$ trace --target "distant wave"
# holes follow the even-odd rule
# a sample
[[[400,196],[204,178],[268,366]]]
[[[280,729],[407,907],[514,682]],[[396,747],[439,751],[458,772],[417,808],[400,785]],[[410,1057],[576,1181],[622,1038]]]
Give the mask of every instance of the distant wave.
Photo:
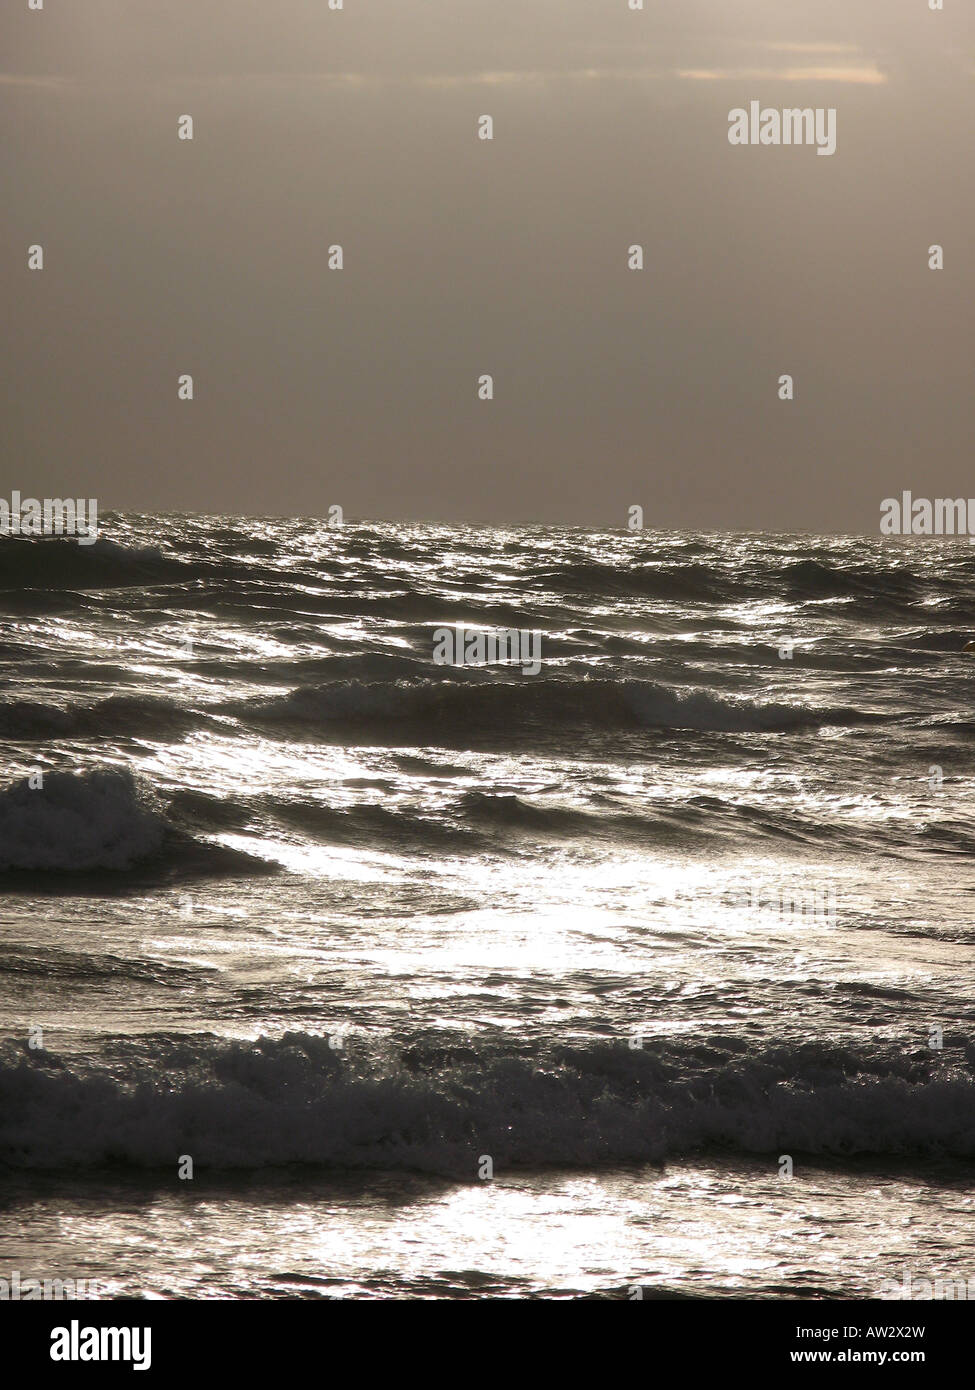
[[[810,558],[795,561],[770,572],[765,582],[770,588],[782,586],[793,598],[808,598],[813,599],[874,597],[888,603],[893,600],[909,604],[921,596],[925,588],[925,581],[906,567],[890,565],[838,565]],[[929,580],[931,587],[938,586]]]
[[[113,696],[86,706],[58,706],[27,700],[0,702],[0,737],[38,740],[127,736],[142,736],[160,739],[181,737],[190,730],[208,722],[205,715],[160,697],[133,694]]]
[[[858,725],[881,721],[882,716],[845,707],[819,708],[721,697],[704,690],[675,690],[652,681],[562,680],[555,678],[522,677],[517,681],[415,681],[373,682],[341,681],[322,686],[298,688],[286,695],[263,701],[234,702],[222,708],[244,720],[261,724],[368,725],[376,730],[408,724],[424,725],[433,739],[439,733],[536,726],[542,733],[560,724],[601,729],[665,728],[725,732],[780,732],[831,725]]]
[[[0,590],[27,588],[54,589],[93,589],[183,581],[215,572],[211,563],[188,563],[165,555],[156,547],[128,548],[101,537],[92,545],[80,545],[77,540],[69,538],[20,539],[0,537]]]
[[[760,567],[703,561],[645,562],[635,558],[624,564],[579,560],[533,569],[527,581],[532,588],[549,588],[561,594],[584,596],[588,594],[656,599],[684,604],[727,603],[749,599],[786,598],[793,602],[838,599],[869,599],[886,607],[895,604],[910,606],[929,595],[948,591],[941,578],[930,574],[922,577],[901,563],[843,563],[817,558],[774,560],[766,555]]]
[[[649,564],[633,564],[629,566],[591,561],[576,561],[547,567],[533,568],[525,578],[532,588],[551,588],[561,593],[639,596],[674,601],[699,601],[717,600],[724,597],[733,578],[716,568],[703,563]]]
[[[199,1168],[231,1169],[286,1164],[424,1170],[474,1179],[481,1154],[492,1156],[496,1170],[554,1164],[583,1167],[654,1160],[714,1149],[752,1154],[975,1156],[975,1085],[969,1063],[953,1074],[934,1061],[845,1051],[825,1044],[784,1046],[755,1055],[716,1037],[687,1045],[588,1044],[530,1056],[479,1046],[416,1045],[394,1056],[357,1049],[353,1038],[339,1051],[321,1037],[291,1033],[281,1040],[233,1043],[201,1037],[156,1040],[140,1067],[124,1076],[80,1070],[77,1063],[7,1044],[0,1072],[0,1162],[24,1169],[124,1165],[172,1170],[181,1154],[191,1154]]]
[[[431,587],[425,566],[409,567],[425,558],[423,549],[411,550],[390,536],[374,538],[365,554],[353,531],[335,541],[335,549],[295,564],[285,545],[240,531],[216,528],[203,542],[174,541],[166,551],[155,545],[123,545],[102,535],[91,547],[66,537],[26,538],[0,537],[0,591],[41,590],[90,590],[205,582],[198,598],[207,604],[259,589],[264,606],[283,610],[366,612],[416,623],[467,621],[523,626],[537,620],[538,595],[555,595],[568,615],[586,598],[631,600],[638,609],[653,601],[705,607],[775,599],[793,604],[831,601],[930,615],[930,601],[952,601],[975,576],[958,560],[949,571],[929,569],[920,574],[902,561],[877,557],[852,563],[824,557],[764,554],[760,562],[730,563],[716,553],[701,559],[702,547],[689,543],[681,548],[683,558],[665,559],[636,550],[604,560],[578,556],[540,565],[527,540],[511,554],[506,587],[520,591],[519,601],[497,601],[497,575],[472,569],[464,578],[463,592],[444,594],[444,587],[454,587],[449,575]],[[353,582],[356,573],[369,584]]]

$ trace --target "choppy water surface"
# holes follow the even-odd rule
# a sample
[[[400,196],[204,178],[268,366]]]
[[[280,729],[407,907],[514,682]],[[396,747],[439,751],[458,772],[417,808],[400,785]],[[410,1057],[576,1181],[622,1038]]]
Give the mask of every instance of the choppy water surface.
[[[14,1268],[98,1277],[110,1291],[461,1296],[653,1292],[858,1297],[904,1270],[975,1277],[970,1179],[975,1140],[972,1024],[973,658],[961,650],[975,631],[975,550],[955,543],[382,525],[133,516],[108,518],[99,543],[0,541],[0,726],[6,785],[0,793],[0,1191],[0,1258]],[[540,632],[541,671],[434,664],[437,628]],[[175,1177],[180,1154],[194,1156],[194,1182]],[[794,1156],[795,1177],[779,1178],[780,1156]]]

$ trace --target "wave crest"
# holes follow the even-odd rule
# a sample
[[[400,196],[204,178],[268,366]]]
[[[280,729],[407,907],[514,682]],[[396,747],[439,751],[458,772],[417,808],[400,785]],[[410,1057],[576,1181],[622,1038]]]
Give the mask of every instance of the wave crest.
[[[784,1046],[749,1057],[717,1038],[689,1047],[663,1043],[637,1050],[597,1043],[535,1055],[468,1046],[417,1046],[396,1056],[333,1049],[326,1038],[294,1033],[250,1043],[194,1038],[156,1040],[141,1072],[126,1077],[84,1073],[47,1054],[8,1055],[0,1067],[0,1161],[19,1167],[55,1168],[118,1163],[147,1168],[174,1165],[180,1153],[192,1153],[199,1166],[228,1169],[288,1164],[425,1170],[474,1177],[479,1154],[491,1153],[497,1166],[578,1165],[656,1160],[716,1148],[745,1152],[975,1157],[975,1086],[970,1071],[938,1073],[930,1060],[854,1055],[824,1045]]]
[[[125,869],[160,850],[166,829],[163,815],[150,804],[147,794],[128,770],[99,769],[80,775],[65,773],[45,773],[42,786],[33,788],[28,778],[0,791],[0,870],[62,870]]]
[[[478,730],[510,731],[519,726],[569,725],[603,729],[666,728],[724,732],[774,732],[831,725],[873,723],[879,716],[843,707],[816,708],[719,696],[702,689],[676,690],[648,680],[563,679],[526,677],[516,682],[498,680],[361,682],[345,681],[297,689],[271,700],[238,702],[224,708],[240,718],[264,724],[373,725],[377,733],[390,725],[424,725],[430,735]]]

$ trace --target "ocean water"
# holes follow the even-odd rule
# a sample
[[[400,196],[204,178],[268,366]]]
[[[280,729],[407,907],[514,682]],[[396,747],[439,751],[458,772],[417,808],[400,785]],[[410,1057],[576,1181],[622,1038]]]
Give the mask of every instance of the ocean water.
[[[88,1278],[104,1296],[191,1297],[875,1297],[889,1279],[975,1278],[975,1004],[972,997],[975,691],[975,549],[955,542],[350,523],[334,531],[318,520],[111,515],[91,548],[66,540],[0,540],[0,1276]],[[538,632],[542,667],[435,664],[435,631],[458,625],[471,632]]]

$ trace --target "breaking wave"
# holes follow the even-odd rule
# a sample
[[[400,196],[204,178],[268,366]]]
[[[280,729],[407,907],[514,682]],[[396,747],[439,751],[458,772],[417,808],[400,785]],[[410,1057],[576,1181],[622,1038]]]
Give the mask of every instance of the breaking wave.
[[[66,773],[46,773],[40,787],[32,787],[28,779],[0,791],[0,871],[27,869],[82,871],[96,869],[125,869],[161,850],[166,827],[162,815],[154,809],[130,772],[123,770],[95,770],[79,776]]]
[[[46,771],[39,786],[30,777],[0,790],[0,875],[40,874],[42,878],[30,886],[50,889],[58,885],[49,875],[121,874],[153,863],[188,875],[240,871],[269,871],[269,866],[244,852],[199,840],[170,818],[151,789],[125,769],[99,768],[80,774]]]
[[[302,1163],[326,1167],[403,1168],[474,1178],[480,1155],[491,1154],[496,1168],[558,1165],[586,1167],[663,1159],[711,1149],[749,1154],[890,1155],[966,1158],[975,1157],[975,1088],[970,1061],[953,1074],[927,1059],[857,1054],[823,1044],[783,1046],[755,1056],[719,1037],[686,1047],[667,1043],[631,1051],[624,1042],[559,1048],[542,1057],[470,1046],[416,1046],[392,1056],[332,1048],[326,1038],[292,1032],[279,1040],[229,1043],[209,1037],[156,1039],[142,1066],[126,1075],[84,1071],[49,1054],[6,1051],[0,1070],[0,1162],[25,1169],[108,1165],[172,1168],[185,1152],[202,1168],[230,1169]]]

